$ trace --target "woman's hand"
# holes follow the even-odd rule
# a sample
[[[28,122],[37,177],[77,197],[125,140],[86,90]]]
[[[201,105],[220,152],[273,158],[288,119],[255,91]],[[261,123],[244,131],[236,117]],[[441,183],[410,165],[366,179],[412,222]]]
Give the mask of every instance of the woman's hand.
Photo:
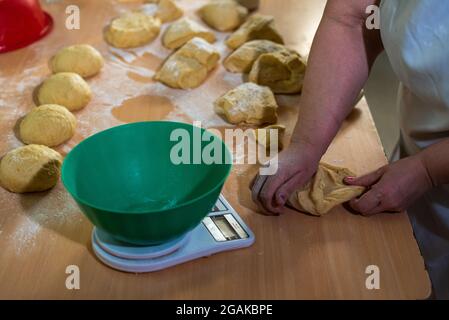
[[[344,180],[349,185],[363,186],[370,189],[358,199],[354,199],[349,203],[353,209],[365,216],[370,216],[384,212],[399,212],[405,210],[433,186],[424,163],[419,155],[406,158],[381,168],[376,171],[364,176],[357,178],[349,177]]]
[[[299,143],[292,142],[288,149],[280,154],[278,160],[278,170],[276,174],[271,176],[266,176],[258,175],[253,182],[252,187],[252,198],[266,214],[277,215],[281,214],[286,203],[292,193],[298,188],[306,184],[316,172],[319,162],[319,157],[315,156]]]

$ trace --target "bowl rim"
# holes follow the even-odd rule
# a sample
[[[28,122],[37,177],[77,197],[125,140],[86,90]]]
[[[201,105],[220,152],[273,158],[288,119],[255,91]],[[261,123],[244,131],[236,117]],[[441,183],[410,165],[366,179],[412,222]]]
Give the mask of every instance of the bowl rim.
[[[211,194],[219,187],[224,185],[232,170],[233,166],[233,161],[229,164],[227,164],[227,171],[223,178],[217,183],[207,192],[195,198],[169,208],[148,210],[142,211],[137,210],[129,211],[122,211],[111,209],[96,205],[94,205],[88,201],[82,199],[66,184],[67,177],[66,160],[70,158],[73,153],[79,146],[100,135],[106,134],[112,131],[119,130],[125,127],[155,123],[171,123],[184,126],[195,127],[194,125],[176,121],[145,121],[141,122],[137,122],[120,125],[103,130],[88,137],[75,146],[64,158],[61,170],[61,178],[63,185],[68,193],[78,202],[86,206],[88,206],[97,210],[119,214],[141,214],[162,213],[168,211],[182,208],[209,196]],[[205,128],[197,127],[204,132],[206,131],[216,138],[220,140],[225,149],[225,153],[232,159],[232,154],[224,141],[214,133],[206,130]]]

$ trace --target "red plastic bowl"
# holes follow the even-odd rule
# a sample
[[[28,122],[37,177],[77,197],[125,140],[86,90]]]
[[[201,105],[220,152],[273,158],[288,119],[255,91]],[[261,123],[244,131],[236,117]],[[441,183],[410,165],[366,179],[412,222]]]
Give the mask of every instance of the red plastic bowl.
[[[51,30],[53,23],[52,17],[42,10],[38,0],[0,0],[0,53],[15,50],[26,46],[40,39],[44,36]]]

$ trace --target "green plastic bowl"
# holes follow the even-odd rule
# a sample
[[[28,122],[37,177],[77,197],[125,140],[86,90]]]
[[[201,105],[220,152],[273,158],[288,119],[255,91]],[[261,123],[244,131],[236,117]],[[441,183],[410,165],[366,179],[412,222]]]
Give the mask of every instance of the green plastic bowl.
[[[196,227],[214,206],[220,194],[224,183],[232,168],[231,155],[228,149],[221,139],[207,131],[188,124],[173,122],[141,122],[115,127],[99,133],[88,138],[75,147],[65,158],[62,169],[62,182],[83,212],[94,225],[119,240],[138,245],[154,245],[163,243],[180,237]],[[175,129],[181,129],[183,133],[188,133],[187,147],[182,154],[196,164],[174,164],[171,158],[172,149],[179,156],[180,138],[174,141],[170,140],[172,133],[181,132]],[[209,160],[193,159],[198,156],[198,145],[203,151],[214,149],[213,154],[220,164],[210,164]],[[193,135],[203,135],[202,141],[195,146]],[[213,143],[216,147],[210,148]]]

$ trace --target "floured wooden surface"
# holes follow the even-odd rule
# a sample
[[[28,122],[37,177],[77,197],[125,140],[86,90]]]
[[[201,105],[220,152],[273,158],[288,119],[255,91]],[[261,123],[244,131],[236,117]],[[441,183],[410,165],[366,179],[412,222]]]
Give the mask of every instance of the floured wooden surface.
[[[425,298],[429,291],[429,284],[406,214],[386,216],[367,219],[352,215],[340,207],[327,217],[320,219],[292,212],[277,218],[261,216],[255,212],[248,186],[258,169],[253,166],[237,165],[225,186],[224,194],[256,234],[256,244],[249,249],[231,252],[196,261],[157,273],[141,275],[126,274],[109,269],[95,258],[90,247],[91,224],[86,220],[60,183],[49,192],[29,195],[12,194],[0,188],[0,298],[174,298],[178,299],[201,298]],[[49,36],[27,48],[0,56],[0,155],[22,144],[16,138],[14,128],[17,120],[33,107],[32,92],[50,73],[46,62],[60,47],[76,43],[89,43],[101,51],[106,62],[101,74],[87,80],[93,91],[93,100],[84,110],[75,113],[78,120],[78,129],[74,138],[57,149],[64,155],[83,139],[104,129],[127,122],[164,119],[189,122],[200,120],[205,127],[222,129],[230,126],[214,113],[212,103],[219,95],[242,83],[242,75],[226,73],[222,66],[212,72],[206,83],[197,89],[185,91],[171,89],[150,79],[170,51],[161,46],[160,38],[145,47],[129,50],[112,49],[103,41],[102,30],[111,18],[142,4],[113,1],[85,1],[70,1],[79,5],[81,12],[81,30],[64,30],[65,7],[69,1],[53,1],[44,7],[55,18],[55,28]],[[363,99],[341,131],[325,157],[329,163],[350,168],[360,174],[373,170],[386,161],[366,103]],[[261,11],[275,15],[280,30],[289,45],[305,56],[308,52],[323,6],[323,1],[284,0],[281,7],[278,1],[262,1]],[[299,96],[283,96],[277,98],[280,105],[280,123],[287,126],[287,140],[296,121]],[[382,286],[380,291],[368,291],[365,287],[365,268],[372,264],[379,265],[382,273]],[[81,291],[70,291],[65,288],[65,270],[68,265],[78,265],[81,272]],[[187,11],[187,15],[199,21],[194,12],[205,0],[179,0],[180,5]],[[222,41],[228,34],[217,33],[217,45],[224,59],[228,53]]]

